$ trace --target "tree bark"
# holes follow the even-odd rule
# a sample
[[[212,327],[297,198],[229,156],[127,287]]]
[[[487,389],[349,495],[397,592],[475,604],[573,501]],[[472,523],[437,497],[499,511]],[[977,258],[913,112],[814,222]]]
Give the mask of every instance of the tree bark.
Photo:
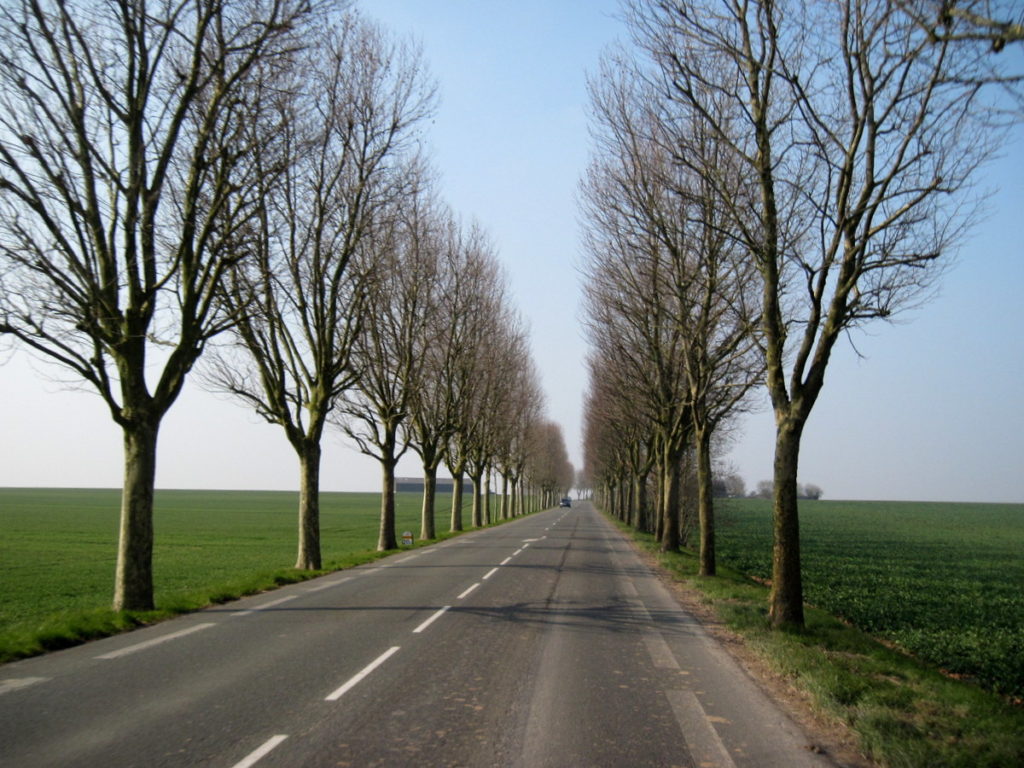
[[[303,570],[318,570],[322,567],[320,537],[319,480],[321,456],[321,447],[318,440],[305,440],[296,445],[296,450],[299,456],[300,470],[298,537],[298,550],[295,568]]]
[[[770,598],[770,615],[773,626],[803,626],[804,622],[797,489],[798,458],[803,422],[779,418],[777,428],[774,467],[773,529],[773,574]]]
[[[437,471],[436,466],[424,465],[424,485],[420,540],[431,540],[436,538],[435,521],[436,477]]]
[[[662,482],[663,486],[662,501],[662,525],[661,552],[679,552],[679,507],[680,467],[679,457],[672,451],[666,448],[664,457]]]
[[[633,525],[637,530],[649,533],[650,529],[647,500],[646,495],[647,475],[643,474],[636,474],[633,479],[634,487],[634,494],[636,501],[636,513]]]
[[[483,480],[483,510],[482,508],[484,524],[488,525],[492,522],[491,509],[491,472],[489,469],[484,473]]]
[[[698,498],[700,537],[699,566],[699,575],[713,577],[716,573],[715,526],[713,502],[711,456],[711,431],[705,425],[697,427],[696,436]]]
[[[463,470],[460,468],[452,471],[453,483],[451,519],[450,531],[455,532],[463,530],[462,509],[463,480],[464,474]]]
[[[473,490],[472,511],[471,519],[474,527],[479,528],[483,526],[482,509],[482,474],[471,474],[470,475]]]
[[[503,520],[508,520],[511,518],[508,494],[509,490],[509,476],[507,473],[501,472],[502,482],[500,508],[500,518]]]
[[[381,510],[379,539],[377,546],[377,551],[384,551],[397,548],[397,542],[395,524],[395,459],[390,455],[386,455],[381,459],[382,469],[382,487]]]
[[[116,611],[132,610],[145,611],[154,609],[152,563],[153,541],[153,509],[157,443],[159,424],[158,418],[153,424],[146,421],[135,421],[123,426],[124,459],[125,465],[120,521],[113,607]]]

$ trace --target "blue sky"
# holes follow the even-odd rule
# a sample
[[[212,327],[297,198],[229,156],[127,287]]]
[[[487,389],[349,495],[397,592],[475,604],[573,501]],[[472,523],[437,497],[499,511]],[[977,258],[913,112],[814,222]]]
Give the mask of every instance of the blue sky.
[[[440,89],[440,109],[427,134],[445,198],[461,216],[478,220],[491,234],[510,277],[513,299],[532,329],[533,349],[547,395],[549,416],[563,426],[572,461],[578,463],[586,346],[580,328],[580,253],[576,189],[588,152],[585,78],[606,45],[625,35],[614,0],[376,0],[361,4],[364,11],[397,34],[417,38]],[[853,338],[862,359],[844,342],[828,371],[825,389],[807,428],[801,455],[801,481],[817,483],[829,498],[1024,501],[1024,344],[1019,294],[1024,283],[1024,257],[1019,220],[1024,211],[1024,129],[1017,129],[1014,144],[987,171],[981,185],[999,190],[989,201],[989,214],[965,245],[937,300],[893,325],[877,324]],[[15,353],[0,368],[0,486],[120,486],[121,436],[97,396],[55,382],[61,373]],[[282,433],[232,402],[203,392],[193,380],[164,422],[158,458],[158,487],[296,489],[296,460]],[[766,407],[739,423],[730,457],[750,486],[771,476],[772,416]],[[324,490],[378,490],[379,468],[334,436],[327,436],[322,476]],[[411,455],[399,467],[400,474],[418,474]]]

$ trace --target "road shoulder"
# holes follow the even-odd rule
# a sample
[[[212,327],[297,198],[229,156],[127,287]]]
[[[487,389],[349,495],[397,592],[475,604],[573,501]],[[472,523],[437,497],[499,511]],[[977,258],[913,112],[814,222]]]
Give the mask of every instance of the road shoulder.
[[[639,545],[629,536],[619,532],[643,563],[651,570],[680,606],[697,620],[705,631],[748,675],[767,697],[777,704],[804,732],[815,751],[820,750],[833,761],[846,768],[879,768],[879,764],[872,761],[861,753],[854,733],[842,723],[815,709],[810,694],[794,685],[792,681],[775,671],[763,657],[738,634],[729,629],[697,592],[675,577],[659,563],[656,556]]]

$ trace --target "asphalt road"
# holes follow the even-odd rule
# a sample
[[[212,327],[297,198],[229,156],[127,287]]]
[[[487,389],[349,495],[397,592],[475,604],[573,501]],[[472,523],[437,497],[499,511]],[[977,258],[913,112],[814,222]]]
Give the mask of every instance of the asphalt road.
[[[791,767],[831,765],[807,748],[807,740],[674,600],[615,529],[585,502],[571,509],[552,510],[412,552],[73,649],[0,667],[0,766],[142,766],[221,766],[228,768],[291,766],[518,766],[524,768],[594,766]]]

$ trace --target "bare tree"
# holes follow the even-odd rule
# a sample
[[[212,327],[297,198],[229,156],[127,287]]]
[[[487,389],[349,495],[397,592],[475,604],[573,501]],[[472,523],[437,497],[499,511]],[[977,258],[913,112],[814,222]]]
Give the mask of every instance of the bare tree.
[[[97,390],[124,435],[125,470],[113,608],[152,609],[153,496],[159,426],[208,340],[231,324],[216,301],[226,269],[249,253],[260,171],[253,159],[254,145],[276,130],[276,117],[266,109],[269,86],[290,61],[315,14],[312,3],[295,0],[200,2],[173,0],[160,4],[10,0],[0,8],[0,249],[5,292],[0,300],[0,332],[11,336]]]
[[[1001,52],[1007,44],[1024,42],[1024,11],[1015,0],[896,0],[896,4],[901,8],[936,42],[982,42],[991,46],[995,53]]]
[[[685,0],[636,0],[630,17],[636,40],[660,69],[665,93],[681,112],[695,113],[748,173],[747,192],[733,198],[732,219],[760,275],[766,379],[776,420],[772,618],[774,625],[803,624],[796,481],[801,434],[823,385],[830,354],[841,335],[872,320],[888,319],[928,298],[974,210],[963,195],[992,146],[981,123],[986,113],[979,93],[988,69],[980,54],[951,55],[950,42],[935,41],[894,4],[883,0],[854,0],[809,6],[793,2],[746,2],[708,3]]]
[[[715,573],[714,527],[711,460],[712,439],[718,424],[738,410],[764,370],[758,354],[756,334],[758,307],[754,268],[738,245],[723,194],[735,200],[744,179],[714,133],[694,114],[680,116],[667,106],[662,91],[642,71],[620,55],[604,62],[599,84],[591,87],[591,97],[605,158],[604,176],[615,196],[592,196],[598,205],[618,205],[642,235],[636,242],[661,251],[666,279],[657,297],[665,306],[666,318],[679,329],[688,408],[692,423],[698,512],[700,525],[700,573],[707,576]]]
[[[408,441],[421,458],[424,476],[424,492],[421,519],[421,538],[430,539],[436,536],[435,515],[436,475],[459,423],[459,413],[464,393],[464,360],[476,353],[478,320],[475,315],[479,308],[481,281],[486,281],[491,270],[489,245],[483,231],[475,225],[464,229],[448,214],[442,221],[443,254],[440,264],[437,312],[432,313],[433,324],[424,339],[426,345],[422,351],[423,367],[419,385],[411,393],[410,416],[405,426]],[[461,510],[461,478],[454,492]]]
[[[383,227],[381,219],[391,214],[398,198],[411,193],[403,164],[414,147],[416,125],[430,114],[434,97],[417,52],[387,39],[382,30],[351,12],[319,33],[318,44],[304,55],[290,90],[282,94],[279,104],[281,130],[276,143],[259,156],[262,163],[284,165],[281,175],[266,175],[260,191],[259,246],[256,257],[236,267],[225,299],[238,318],[234,347],[222,349],[209,374],[213,386],[235,395],[270,423],[280,425],[299,459],[299,511],[297,569],[320,569],[319,482],[322,434],[335,402],[355,381],[350,356],[363,316],[368,265],[358,263],[365,239]]]
[[[397,548],[395,524],[395,466],[410,445],[402,428],[409,416],[414,391],[420,386],[425,363],[422,351],[429,343],[429,333],[436,324],[434,315],[439,309],[440,259],[444,249],[444,226],[435,201],[421,188],[418,193],[396,200],[396,210],[365,242],[373,269],[366,302],[367,319],[353,344],[352,359],[359,383],[340,400],[331,419],[351,437],[363,453],[379,460],[382,470],[382,493],[378,551]],[[406,173],[413,177],[423,173],[412,167]]]
[[[491,409],[497,395],[499,377],[503,375],[498,357],[491,353],[503,346],[503,335],[513,321],[507,307],[505,278],[498,266],[492,245],[478,232],[467,255],[465,267],[467,293],[464,309],[460,314],[459,349],[452,372],[452,386],[455,399],[453,412],[455,419],[446,451],[445,462],[456,483],[452,501],[451,530],[462,530],[462,481],[468,471],[474,483],[472,521],[475,526],[483,523],[482,479],[492,457],[492,439]]]

